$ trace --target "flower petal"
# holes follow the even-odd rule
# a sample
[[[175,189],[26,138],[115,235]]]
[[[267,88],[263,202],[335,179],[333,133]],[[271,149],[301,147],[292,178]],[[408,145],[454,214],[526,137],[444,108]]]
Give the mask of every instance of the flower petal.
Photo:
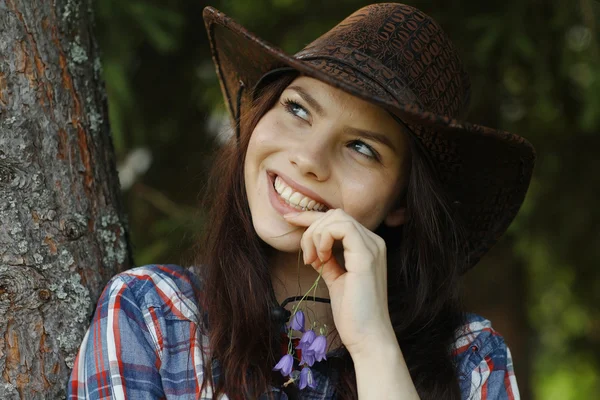
[[[280,371],[281,373],[284,377],[289,376],[292,370],[293,366],[293,358],[291,354],[285,354],[275,366],[273,369],[275,371]]]
[[[314,365],[315,359],[315,355],[313,351],[309,351],[308,349],[301,351],[301,359],[300,364],[304,364],[310,366]]]
[[[311,388],[315,389],[316,387],[316,382],[313,376],[312,371],[309,367],[304,367],[301,371],[299,375],[299,381],[298,388],[301,390],[305,388],[308,386]]]
[[[298,387],[301,390],[305,388],[308,384],[308,377],[310,374],[310,368],[306,367],[304,367],[301,371],[299,376],[299,380]]]
[[[296,347],[298,349],[304,350],[308,348],[313,342],[316,337],[316,333],[312,330],[308,330],[303,333],[303,334],[299,343]]]
[[[305,330],[304,326],[305,324],[305,318],[304,314],[301,310],[297,310],[292,317],[291,321],[289,325],[292,329],[297,331],[304,332]]]
[[[310,369],[307,378],[307,380],[308,386],[314,389],[316,388],[317,384],[312,373],[312,369],[311,371]]]
[[[314,352],[314,356],[317,362],[327,358],[326,357],[326,352],[327,344],[326,337],[322,335],[318,335],[314,340],[307,350]]]

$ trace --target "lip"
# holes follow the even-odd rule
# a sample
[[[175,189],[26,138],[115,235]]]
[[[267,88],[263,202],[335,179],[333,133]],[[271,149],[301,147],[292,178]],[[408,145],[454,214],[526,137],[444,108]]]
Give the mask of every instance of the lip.
[[[283,214],[293,212],[299,212],[299,210],[287,204],[279,195],[275,190],[274,185],[274,181],[277,175],[289,186],[296,191],[301,193],[324,205],[329,209],[333,207],[324,200],[324,199],[309,189],[300,185],[285,175],[275,171],[267,171],[268,179],[270,185],[269,192],[269,197],[272,204],[279,212]]]

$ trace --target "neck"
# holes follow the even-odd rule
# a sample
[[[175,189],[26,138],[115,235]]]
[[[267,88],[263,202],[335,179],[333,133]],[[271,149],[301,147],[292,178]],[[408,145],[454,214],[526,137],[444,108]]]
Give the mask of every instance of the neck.
[[[274,292],[279,305],[287,298],[294,296],[303,296],[313,285],[318,276],[318,274],[312,266],[303,264],[302,254],[294,253],[286,253],[278,251],[272,249],[272,251],[268,258],[271,271],[271,276]],[[312,291],[305,301],[304,310],[310,310],[309,315],[309,321],[313,319],[319,322],[321,326],[326,325],[329,331],[328,340],[328,351],[341,346],[341,342],[335,330],[335,326],[330,303],[314,302],[310,299],[314,296],[326,299],[330,298],[326,283],[321,279],[318,283],[316,290]],[[291,311],[297,301],[291,301],[285,308]],[[344,257],[338,256],[338,261]]]
[[[280,303],[287,298],[293,296],[303,296],[313,285],[319,274],[309,265],[304,265],[301,252],[295,253],[286,253],[272,249],[271,254],[269,254],[269,263],[271,270],[271,276],[274,292],[278,302]],[[324,282],[320,280],[314,294],[318,297],[329,298],[328,290]]]

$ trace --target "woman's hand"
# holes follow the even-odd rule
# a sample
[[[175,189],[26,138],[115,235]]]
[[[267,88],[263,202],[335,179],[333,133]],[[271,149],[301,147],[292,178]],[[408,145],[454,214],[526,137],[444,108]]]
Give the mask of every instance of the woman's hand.
[[[386,346],[397,344],[389,316],[387,297],[387,271],[386,246],[383,239],[366,228],[341,209],[333,209],[325,213],[309,211],[286,215],[286,220],[291,224],[308,228],[303,235],[301,241],[305,264],[310,264],[319,272],[323,261],[322,277],[328,287],[335,326],[342,341],[352,356],[366,354],[373,349],[374,344]],[[343,247],[344,266],[340,265],[333,255],[333,246],[335,241],[340,241]]]

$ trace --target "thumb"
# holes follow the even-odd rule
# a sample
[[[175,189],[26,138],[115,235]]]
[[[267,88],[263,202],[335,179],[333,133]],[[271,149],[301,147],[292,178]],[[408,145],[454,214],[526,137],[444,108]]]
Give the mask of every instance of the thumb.
[[[311,265],[317,272],[321,271],[321,275],[329,290],[332,284],[342,275],[347,271],[339,264],[333,255],[330,259],[323,263],[319,260],[315,261]]]

